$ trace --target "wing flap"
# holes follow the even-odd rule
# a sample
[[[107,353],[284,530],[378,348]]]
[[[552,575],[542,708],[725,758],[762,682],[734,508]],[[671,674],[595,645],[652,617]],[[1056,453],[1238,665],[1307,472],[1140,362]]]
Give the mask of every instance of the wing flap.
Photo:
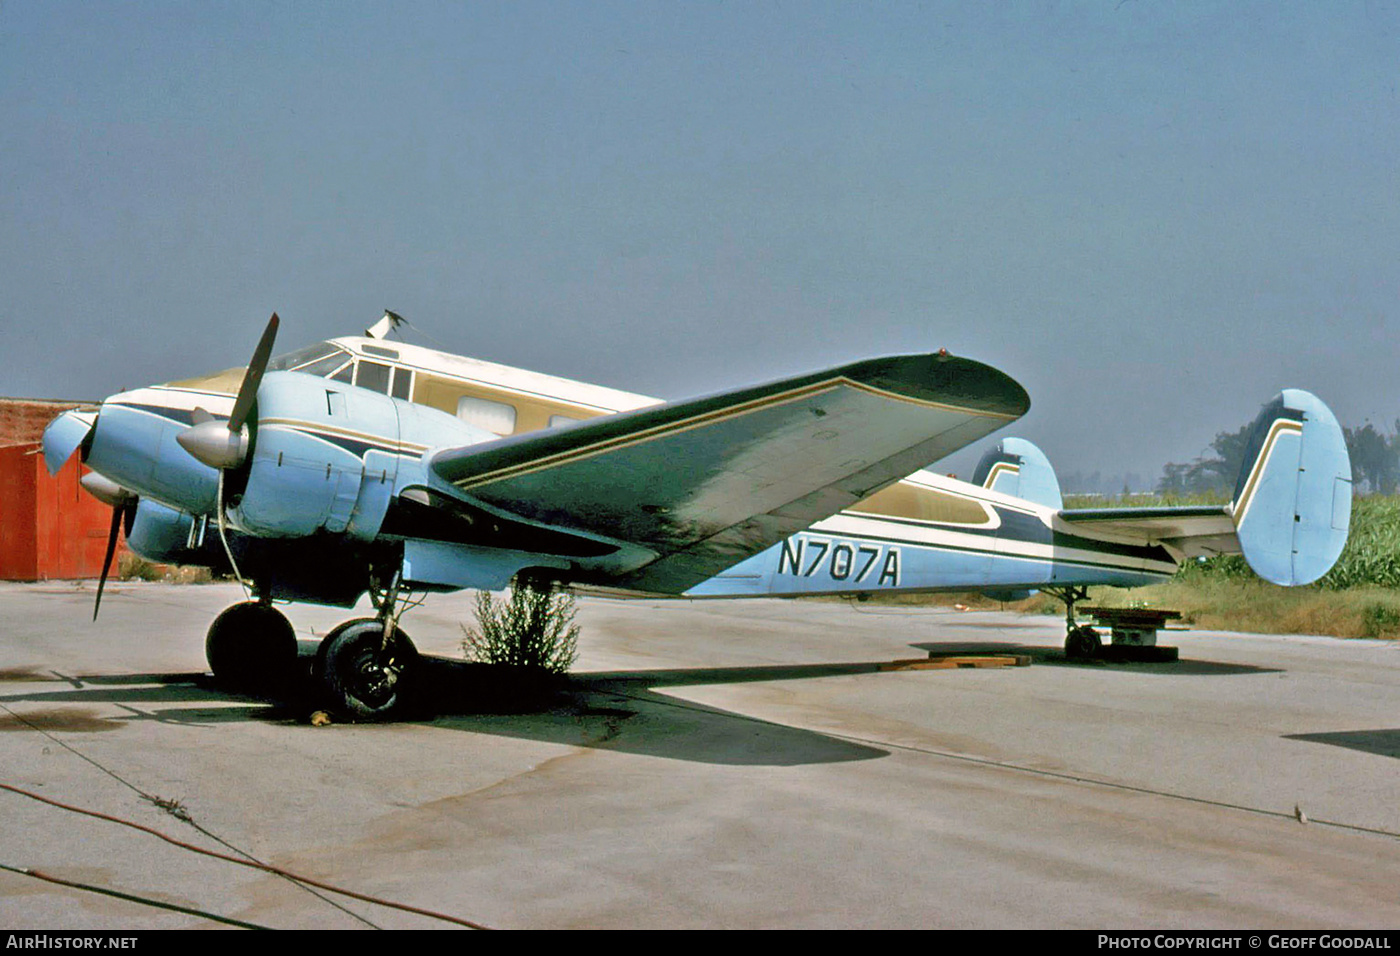
[[[1008,376],[980,363],[939,354],[875,360],[691,401],[664,404],[539,433],[437,453],[429,463],[434,473],[465,497],[531,521],[637,544],[658,555],[660,560],[616,583],[645,590],[680,591],[1019,417],[1030,404],[1023,389]]]

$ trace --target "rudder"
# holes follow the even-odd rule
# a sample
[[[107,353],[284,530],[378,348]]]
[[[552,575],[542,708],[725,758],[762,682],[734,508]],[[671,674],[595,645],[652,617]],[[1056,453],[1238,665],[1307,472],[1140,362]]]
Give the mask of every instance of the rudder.
[[[1055,509],[1060,509],[1063,505],[1061,490],[1053,469],[1044,453],[1030,441],[1018,438],[1005,438],[983,455],[975,471],[972,483],[996,492],[1027,500]]]
[[[1232,510],[1241,549],[1251,568],[1262,578],[1281,585],[1305,585],[1318,579],[1333,566],[1345,544],[1349,528],[1352,488],[1351,468],[1343,432],[1329,408],[1315,396],[1303,390],[1286,389],[1265,406],[1252,426],[1243,467],[1236,486]]]

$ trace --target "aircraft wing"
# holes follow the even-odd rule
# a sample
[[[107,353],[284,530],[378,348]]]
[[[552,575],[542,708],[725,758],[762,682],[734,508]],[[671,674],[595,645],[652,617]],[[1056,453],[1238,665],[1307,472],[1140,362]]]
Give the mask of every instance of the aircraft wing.
[[[465,499],[536,524],[630,543],[656,555],[649,563],[589,583],[649,592],[678,593],[1020,417],[1030,406],[1025,390],[1011,378],[989,366],[941,353],[876,359],[698,399],[652,406],[554,429],[438,452],[430,458],[429,469]]]
[[[1241,549],[1230,507],[1225,505],[1168,507],[1081,509],[1059,511],[1057,516],[1072,526],[1075,531],[1143,544],[1160,543],[1181,552],[1183,558],[1239,553]]]

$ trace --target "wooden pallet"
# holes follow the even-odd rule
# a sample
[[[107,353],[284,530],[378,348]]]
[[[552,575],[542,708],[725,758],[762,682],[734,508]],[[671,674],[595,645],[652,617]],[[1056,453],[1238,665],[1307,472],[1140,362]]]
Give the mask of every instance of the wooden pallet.
[[[1008,667],[1017,666],[1029,666],[1032,658],[1027,655],[938,655],[931,653],[928,658],[899,660],[879,665],[881,671]]]

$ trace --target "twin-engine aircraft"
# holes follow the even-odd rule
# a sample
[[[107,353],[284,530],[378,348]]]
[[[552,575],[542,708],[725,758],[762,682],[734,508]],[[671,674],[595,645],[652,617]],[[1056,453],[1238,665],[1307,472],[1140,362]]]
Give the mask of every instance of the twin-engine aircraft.
[[[154,561],[231,569],[254,598],[226,609],[209,628],[205,650],[215,676],[245,688],[293,667],[298,652],[293,628],[272,602],[297,601],[351,607],[368,592],[378,614],[344,623],[322,639],[315,669],[336,706],[358,719],[389,716],[408,697],[417,656],[397,622],[410,595],[467,588],[499,590],[516,580],[636,596],[706,598],[951,590],[1047,590],[1067,601],[1070,651],[1085,653],[1086,628],[1073,627],[1073,604],[1089,585],[1135,586],[1165,579],[1190,557],[1241,551],[1258,574],[1281,585],[1307,584],[1330,569],[1346,540],[1351,500],[1350,466],[1340,427],[1325,405],[1307,392],[1286,390],[1262,410],[1232,504],[1212,507],[1066,510],[1046,457],[1030,442],[1007,438],[985,456],[973,484],[919,470],[1015,420],[1030,407],[1022,386],[997,369],[943,352],[873,359],[688,401],[667,402],[456,356],[384,338],[400,320],[390,312],[363,336],[338,338],[272,358],[279,318],[273,315],[247,368],[123,392],[93,410],[65,412],[44,432],[43,449],[51,473],[78,451],[89,469],[84,486],[114,509],[95,617],[120,528],[133,551]]]

